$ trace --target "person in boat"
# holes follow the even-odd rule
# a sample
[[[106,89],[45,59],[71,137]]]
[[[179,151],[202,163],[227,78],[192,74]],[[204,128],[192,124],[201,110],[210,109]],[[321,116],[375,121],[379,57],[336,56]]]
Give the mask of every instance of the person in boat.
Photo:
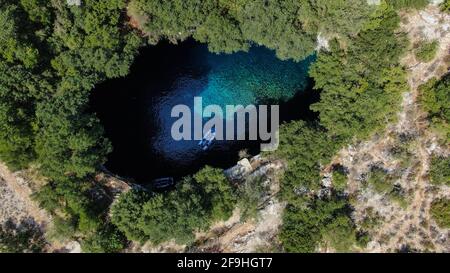
[[[204,150],[208,149],[210,145],[211,145],[215,138],[216,133],[215,131],[215,127],[212,128],[206,133],[203,138],[199,143],[199,146],[202,146],[203,150]]]

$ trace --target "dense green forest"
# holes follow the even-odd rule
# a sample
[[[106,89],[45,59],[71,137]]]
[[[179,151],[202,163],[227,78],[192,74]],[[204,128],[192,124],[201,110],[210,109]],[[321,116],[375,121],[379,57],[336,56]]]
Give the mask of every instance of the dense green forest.
[[[0,52],[0,158],[14,171],[34,164],[49,181],[36,196],[44,208],[56,213],[56,228],[68,234],[79,236],[80,232],[89,236],[104,225],[106,208],[93,199],[92,193],[93,185],[91,177],[105,160],[107,154],[111,149],[111,144],[103,137],[103,129],[95,115],[87,110],[90,91],[95,84],[108,78],[125,76],[142,41],[140,37],[124,23],[122,12],[127,2],[119,0],[105,1],[83,1],[83,7],[70,7],[63,1],[27,0],[16,1],[0,0],[0,21],[2,22]]]
[[[164,37],[174,42],[185,39],[192,36],[199,41],[208,43],[210,50],[214,52],[233,52],[241,50],[248,50],[251,44],[263,45],[276,51],[281,60],[291,58],[299,61],[312,54],[315,49],[317,33],[328,34],[343,37],[355,35],[373,8],[367,5],[365,1],[357,0],[340,0],[330,1],[324,0],[312,1],[284,0],[258,0],[254,1],[238,0],[204,1],[200,0],[182,1],[137,0],[132,2],[132,10],[141,18],[151,18],[142,22],[144,31],[149,34],[149,43],[156,43]]]
[[[114,252],[123,249],[129,240],[159,242],[175,239],[181,243],[192,242],[195,231],[206,229],[214,221],[227,219],[237,204],[250,214],[256,210],[258,196],[264,189],[252,193],[245,187],[259,183],[250,180],[238,188],[231,185],[220,170],[208,167],[178,183],[176,189],[168,193],[152,193],[134,190],[122,195],[114,205],[109,219],[109,201],[94,195],[97,185],[92,180],[112,148],[97,117],[88,109],[89,95],[95,85],[108,79],[126,76],[139,48],[147,43],[153,45],[164,39],[177,43],[190,37],[209,46],[210,51],[229,53],[248,50],[252,45],[261,45],[274,50],[279,58],[299,61],[316,52],[318,34],[330,40],[330,49],[317,51],[317,60],[310,72],[321,100],[311,108],[319,114],[319,120],[311,122],[296,121],[282,125],[280,150],[266,156],[287,159],[289,167],[282,180],[281,198],[288,203],[280,238],[286,251],[311,252],[325,239],[338,251],[346,251],[355,243],[364,242],[364,231],[357,230],[350,217],[351,207],[348,200],[338,193],[342,190],[337,187],[329,199],[324,200],[311,193],[318,189],[320,182],[319,170],[340,147],[355,139],[365,138],[394,120],[402,92],[406,90],[405,72],[398,62],[407,44],[405,36],[396,32],[400,21],[395,9],[423,7],[428,1],[382,1],[381,6],[370,6],[363,0],[257,0],[253,1],[239,0],[133,0],[127,10],[139,21],[140,31],[131,27],[126,11],[129,0],[83,0],[81,6],[69,6],[63,0],[0,0],[0,159],[13,170],[36,167],[48,181],[35,196],[42,206],[53,214],[55,235],[82,240],[83,250],[93,252]],[[424,100],[434,126],[448,135],[448,102],[440,99],[448,88],[448,78],[442,82],[433,82],[424,87]],[[449,9],[447,0],[442,9]]]
[[[236,194],[224,175],[222,170],[206,167],[192,177],[186,177],[172,192],[161,194],[154,194],[141,191],[131,191],[121,196],[112,209],[112,222],[118,226],[126,235],[130,239],[143,242],[150,240],[154,243],[158,243],[174,239],[179,243],[188,243],[193,241],[195,231],[206,229],[215,220],[225,220],[230,217],[236,201]]]

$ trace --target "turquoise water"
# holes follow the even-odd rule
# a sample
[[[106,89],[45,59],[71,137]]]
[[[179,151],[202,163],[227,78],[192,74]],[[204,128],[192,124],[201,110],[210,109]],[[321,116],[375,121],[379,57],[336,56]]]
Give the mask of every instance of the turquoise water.
[[[248,52],[243,52],[230,55],[218,55],[209,53],[206,46],[190,41],[176,46],[163,44],[143,50],[133,66],[130,75],[126,78],[109,81],[96,88],[92,98],[93,109],[97,112],[105,127],[107,134],[114,146],[114,151],[109,157],[107,167],[118,174],[142,180],[165,176],[177,177],[194,172],[206,164],[219,167],[228,167],[235,163],[238,158],[238,151],[247,147],[257,152],[258,141],[216,141],[209,151],[204,152],[198,145],[198,141],[174,141],[171,136],[171,128],[177,118],[171,118],[171,110],[175,105],[182,104],[194,109],[194,97],[202,97],[204,107],[208,105],[218,105],[225,109],[225,105],[280,104],[280,110],[288,119],[293,107],[305,107],[301,100],[295,105],[291,104],[292,99],[308,87],[308,69],[315,57],[310,57],[302,62],[280,61],[271,50],[261,47],[254,47]],[[282,113],[281,120],[285,119]]]
[[[206,63],[210,66],[210,71],[205,75],[207,83],[201,87],[201,90],[198,95],[202,97],[204,105],[216,104],[224,107],[226,105],[235,105],[266,104],[270,103],[277,104],[285,102],[293,98],[297,92],[306,88],[308,68],[314,57],[311,57],[304,61],[299,63],[291,61],[281,61],[275,57],[274,52],[263,47],[252,47],[248,53],[243,52],[230,55],[222,55],[206,54]]]

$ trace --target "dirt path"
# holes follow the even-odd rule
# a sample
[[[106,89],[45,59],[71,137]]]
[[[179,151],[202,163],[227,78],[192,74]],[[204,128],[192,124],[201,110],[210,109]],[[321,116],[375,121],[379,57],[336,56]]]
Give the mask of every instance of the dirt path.
[[[389,126],[384,134],[374,137],[370,140],[346,148],[340,151],[333,163],[340,163],[349,169],[349,183],[348,191],[350,195],[355,197],[355,221],[360,224],[366,219],[368,209],[372,209],[381,220],[379,224],[370,232],[372,239],[365,251],[376,252],[389,252],[403,250],[412,250],[446,252],[450,251],[449,231],[439,229],[429,215],[430,206],[435,197],[450,196],[449,187],[433,188],[428,181],[428,174],[430,158],[433,153],[449,153],[448,147],[439,147],[435,136],[429,131],[425,113],[420,109],[418,87],[434,77],[439,77],[448,71],[448,58],[450,54],[450,15],[441,14],[437,7],[431,6],[422,11],[402,14],[402,31],[407,33],[412,45],[422,40],[438,40],[440,44],[436,57],[433,61],[426,63],[417,62],[412,48],[403,59],[403,64],[408,68],[408,81],[410,89],[403,97],[402,106],[397,123]],[[394,202],[385,195],[374,192],[371,188],[363,184],[366,176],[372,166],[380,166],[389,173],[399,176],[396,182],[405,191],[406,199],[406,205]],[[406,167],[391,152],[393,147],[406,144],[405,136],[410,138],[408,143],[411,147],[410,161]]]
[[[438,39],[440,46],[435,58],[431,62],[423,63],[417,61],[412,50],[410,51],[403,61],[409,68],[408,72],[409,78],[410,92],[403,104],[403,112],[397,130],[408,129],[406,122],[412,123],[412,128],[417,134],[416,154],[418,163],[417,173],[413,179],[407,179],[406,183],[414,189],[412,199],[404,214],[406,217],[395,219],[394,225],[390,224],[386,227],[382,228],[378,238],[390,230],[389,227],[399,227],[393,237],[382,251],[394,248],[401,244],[404,237],[410,239],[410,245],[419,249],[427,249],[441,252],[450,250],[447,245],[440,242],[433,242],[433,230],[430,226],[431,219],[429,213],[431,202],[437,197],[432,193],[428,175],[431,154],[429,147],[437,145],[435,136],[429,131],[425,113],[421,109],[419,103],[419,86],[425,83],[433,77],[441,77],[447,70],[441,68],[446,68],[445,59],[450,55],[450,16],[439,13],[437,8],[433,7],[424,11],[403,16],[403,20],[408,22],[401,27],[408,33],[409,38],[413,44],[425,39],[430,40]]]

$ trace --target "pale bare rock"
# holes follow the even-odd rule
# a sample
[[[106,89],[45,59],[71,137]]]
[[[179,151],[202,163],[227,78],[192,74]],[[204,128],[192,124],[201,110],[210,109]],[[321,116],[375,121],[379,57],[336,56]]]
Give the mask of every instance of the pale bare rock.
[[[0,198],[1,202],[0,205],[0,224],[3,224],[9,220],[13,220],[16,222],[27,217],[27,211],[24,204],[16,194],[3,179],[0,179]]]
[[[318,51],[322,49],[326,51],[328,51],[330,46],[329,44],[330,38],[326,37],[321,33],[319,33],[317,37],[317,45],[316,50]]]
[[[258,251],[260,249],[269,249],[276,248],[279,244],[277,237],[282,221],[282,214],[286,204],[275,197],[279,190],[279,183],[278,176],[286,166],[282,161],[269,162],[259,156],[258,158],[250,160],[254,165],[259,166],[246,176],[249,178],[264,177],[264,183],[268,186],[269,190],[268,194],[265,199],[261,201],[260,209],[257,218],[244,221],[240,220],[240,214],[238,209],[234,211],[233,215],[228,221],[214,225],[208,234],[201,239],[206,243],[199,246],[199,249],[221,252],[238,253],[245,253]],[[255,161],[261,161],[257,165]]]
[[[45,182],[31,176],[30,170],[26,170],[17,172],[12,172],[2,163],[0,163],[0,225],[9,220],[13,220],[17,222],[24,220],[30,221],[36,225],[44,234],[50,230],[52,225],[52,218],[45,210],[40,208],[38,203],[32,199],[32,193],[36,192]],[[104,188],[107,195],[112,198],[116,197],[119,193],[128,191],[130,187],[128,183],[118,178],[106,173],[99,173],[96,177],[97,182]],[[75,241],[68,241],[62,242],[51,240],[44,251],[49,252],[66,252],[77,253],[82,251],[79,243]]]
[[[228,169],[224,172],[227,177],[231,180],[241,180],[245,177],[252,173],[253,169],[253,168],[250,162],[247,158],[244,158],[237,163],[237,165],[233,166],[234,167]]]
[[[437,189],[429,183],[428,175],[431,154],[449,154],[449,148],[440,146],[435,135],[430,131],[426,117],[419,104],[419,92],[418,87],[434,77],[438,78],[448,71],[448,57],[450,53],[450,16],[440,12],[436,6],[430,6],[424,10],[416,12],[412,11],[402,14],[402,22],[401,29],[407,34],[412,44],[425,40],[435,40],[439,42],[439,48],[435,58],[431,62],[425,63],[418,62],[412,49],[408,53],[402,61],[408,71],[408,82],[411,90],[403,94],[403,99],[397,123],[388,125],[385,132],[366,141],[352,145],[341,150],[331,164],[341,164],[349,170],[349,186],[347,190],[348,194],[355,197],[353,217],[358,225],[367,217],[367,209],[372,208],[382,219],[377,227],[370,231],[372,240],[363,251],[376,252],[385,252],[409,249],[423,251],[450,252],[449,231],[441,229],[434,223],[429,212],[431,204],[435,198],[450,197],[449,187],[441,187]],[[376,193],[373,189],[363,184],[372,166],[379,166],[389,174],[395,174],[397,178],[394,183],[399,185],[405,191],[406,207],[401,206],[383,194]],[[396,145],[401,145],[406,143],[404,138],[409,138],[412,152],[408,166],[402,166],[398,160],[391,155],[390,149]],[[327,165],[324,174],[332,168]]]
[[[30,181],[25,177],[21,177],[22,172],[13,173],[2,163],[0,163],[0,192],[1,196],[0,209],[1,212],[0,217],[0,222],[4,222],[11,218],[16,220],[20,220],[25,218],[34,219],[34,221],[43,232],[45,229],[50,222],[50,217],[44,210],[40,209],[37,203],[31,199],[32,190],[30,186]]]
[[[66,2],[68,6],[81,6],[82,3],[81,0],[67,0]]]

